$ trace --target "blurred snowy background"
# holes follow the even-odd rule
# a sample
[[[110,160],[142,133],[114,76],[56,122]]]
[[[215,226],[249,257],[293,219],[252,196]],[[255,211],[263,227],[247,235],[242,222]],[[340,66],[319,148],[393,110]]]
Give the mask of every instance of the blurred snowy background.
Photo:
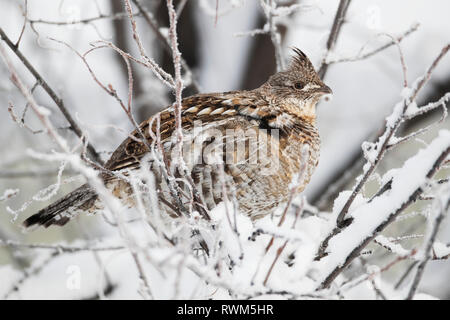
[[[29,21],[21,37],[24,20],[25,0],[0,0],[0,27],[15,42],[21,35],[20,50],[59,95],[90,141],[104,160],[133,128],[120,106],[95,83],[81,60],[67,47],[50,39],[63,40],[80,52],[85,52],[93,41],[107,40],[136,56],[140,56],[132,37],[129,21],[124,14],[123,2],[118,0],[27,0],[26,12]],[[403,77],[398,48],[394,45],[366,59],[330,64],[324,82],[334,90],[333,99],[319,103],[317,121],[322,140],[320,164],[305,192],[308,202],[325,211],[331,209],[339,191],[352,188],[356,176],[362,173],[361,143],[376,137],[394,106],[402,97]],[[55,146],[45,133],[33,133],[12,121],[8,106],[10,101],[19,120],[23,116],[27,126],[36,131],[44,129],[10,80],[6,65],[1,63],[0,71],[0,197],[7,190],[20,190],[15,196],[0,203],[0,239],[29,243],[63,243],[69,246],[84,246],[88,240],[96,247],[120,245],[116,229],[106,224],[100,216],[84,216],[62,228],[54,227],[23,234],[20,224],[27,217],[81,183],[81,178],[62,185],[56,196],[44,201],[30,201],[38,191],[56,182],[59,164],[31,158],[27,149],[48,154]],[[274,48],[269,35],[244,35],[249,31],[263,28],[267,21],[258,0],[189,0],[175,2],[175,6],[183,5],[178,26],[180,50],[202,92],[224,91],[255,88],[275,72]],[[140,298],[137,289],[141,286],[129,253],[119,250],[104,252],[83,251],[72,253],[0,245],[0,298],[99,298]],[[430,2],[424,0],[380,1],[351,1],[335,48],[327,57],[328,61],[351,58],[379,47],[406,33],[400,44],[407,67],[408,81],[412,82],[423,73],[440,51],[450,40],[450,2],[443,0]],[[318,68],[326,53],[326,44],[339,0],[306,1],[277,1],[279,6],[299,5],[295,10],[276,20],[282,41],[283,56],[288,60],[293,46],[302,49]],[[147,69],[135,65],[134,116],[140,122],[173,102],[173,94]],[[226,293],[216,292],[210,287],[201,287],[193,275],[187,275],[176,290],[169,283],[178,283],[182,276],[176,272],[157,277],[154,265],[150,276],[156,298],[227,297]],[[126,69],[120,56],[107,48],[89,54],[88,60],[99,79],[114,86],[124,99],[128,91]],[[428,262],[419,291],[441,299],[450,299],[450,260]],[[173,73],[172,57],[141,15],[136,17],[139,33],[149,56],[155,59],[166,71]],[[450,89],[450,57],[444,57],[418,99],[418,105],[437,100]],[[72,147],[80,141],[67,127],[67,121],[39,85],[33,93],[39,103],[51,111],[50,120]],[[378,168],[380,174],[399,166],[424,146],[423,142],[412,141],[398,147],[387,155]],[[390,298],[403,297],[392,289],[412,261],[404,260],[380,275],[384,282],[393,284],[383,289]],[[163,35],[167,33],[168,17],[165,1],[141,0],[142,4],[153,13]],[[391,227],[387,232],[398,236],[423,234],[426,223],[422,220]],[[367,256],[368,264],[381,267],[392,260],[383,248],[371,245],[372,254]],[[403,125],[401,133],[405,134],[434,121],[441,115],[438,111]],[[4,47],[27,86],[31,88],[36,81],[4,43],[0,43]],[[441,128],[450,129],[448,118],[420,137],[426,144],[436,137]],[[372,291],[356,287],[341,295],[346,298],[374,298]],[[450,226],[447,218],[441,226],[438,237],[441,243],[450,243]],[[412,237],[401,243],[409,249],[422,242],[420,237]],[[374,178],[363,191],[372,195],[378,187]],[[349,176],[330,194],[329,186],[345,175]],[[62,178],[69,178],[75,174],[69,165]],[[314,224],[308,232],[307,222],[300,227],[307,234],[313,234]],[[184,90],[185,96],[195,93],[191,85]],[[15,215],[6,209],[19,210],[26,203],[26,208]],[[100,16],[107,17],[82,23],[76,22]],[[241,277],[251,277],[243,266]],[[79,273],[82,285],[72,281]],[[122,19],[112,19],[107,16],[121,14]],[[271,288],[280,290],[281,283],[274,283]],[[314,249],[302,248],[311,256]],[[162,261],[167,252],[161,252],[158,256]],[[250,222],[242,218],[244,226]],[[302,280],[305,287],[311,284]]]

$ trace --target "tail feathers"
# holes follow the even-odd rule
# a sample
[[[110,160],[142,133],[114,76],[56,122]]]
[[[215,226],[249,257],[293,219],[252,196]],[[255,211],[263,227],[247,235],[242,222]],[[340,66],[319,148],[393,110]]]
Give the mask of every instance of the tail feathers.
[[[27,228],[35,226],[43,226],[47,228],[52,225],[64,226],[74,215],[78,213],[77,211],[85,211],[90,209],[94,204],[98,196],[89,185],[85,184],[47,207],[41,210],[24,221],[23,225]]]

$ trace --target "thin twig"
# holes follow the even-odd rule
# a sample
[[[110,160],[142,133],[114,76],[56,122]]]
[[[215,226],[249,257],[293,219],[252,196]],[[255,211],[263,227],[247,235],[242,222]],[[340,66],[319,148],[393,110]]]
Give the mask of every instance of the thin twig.
[[[326,276],[319,289],[327,288],[338,275],[358,256],[362,249],[366,247],[375,237],[389,225],[407,208],[416,201],[419,196],[423,193],[423,187],[418,187],[409,197],[406,201],[402,203],[400,207],[389,215],[382,223],[375,227],[374,232],[366,237],[356,248],[354,248],[346,258],[344,263],[336,267]],[[431,179],[440,168],[443,162],[450,153],[450,147],[449,147],[442,151],[424,178],[428,180]],[[337,231],[333,230],[333,236],[343,231],[341,230]],[[324,253],[323,249],[320,249],[323,258]],[[330,235],[325,241],[329,241]]]
[[[2,28],[0,28],[0,37],[16,55],[35,78],[51,98],[58,107],[70,125],[72,130],[80,139],[84,140],[85,136],[82,131],[78,125],[72,117],[69,112],[65,106],[64,102],[55,92],[42,77],[20,51],[17,46],[12,43],[12,42],[4,32]],[[97,163],[102,164],[101,159],[96,151],[92,145],[89,142],[87,147],[89,151],[91,156]]]
[[[48,118],[49,114],[45,108],[39,106],[30,91],[26,87],[22,81],[19,77],[12,63],[3,47],[0,44],[0,53],[6,65],[9,70],[11,77],[11,81],[15,84],[22,94],[27,100],[31,107],[34,111],[39,119],[47,130],[47,134],[51,136],[55,141],[65,152],[69,153],[70,151],[65,140],[62,139],[56,132],[53,126],[50,122]],[[0,33],[3,38],[2,30],[0,27]]]
[[[287,203],[285,206],[283,213],[278,224],[278,228],[284,223],[287,213],[295,197],[298,193],[298,189],[304,184],[304,178],[309,157],[309,145],[304,145],[301,151],[300,157],[301,163],[299,171],[294,179],[293,179]],[[285,242],[278,250],[275,258],[270,267],[263,283],[265,285],[266,285],[272,271],[279,257],[289,241],[285,241]],[[304,206],[305,199],[302,199],[302,204],[296,209],[295,214],[295,219],[291,229],[294,229],[299,215],[302,213]],[[273,235],[265,250],[266,254],[270,248],[273,244],[274,240],[274,236]]]
[[[417,260],[412,263],[411,264],[403,274],[400,278],[398,282],[395,284],[394,289],[398,289],[411,272],[414,268],[419,262]]]
[[[17,42],[16,40],[15,47],[17,47],[18,48],[20,44],[22,38],[25,31],[25,30],[27,23],[28,17],[27,19],[28,11],[28,0],[25,0],[23,12],[24,20],[22,28],[19,36]]]
[[[31,244],[14,241],[8,240],[10,241],[4,241],[0,240],[0,246],[17,248],[32,249],[54,250],[61,253],[74,253],[82,251],[113,251],[126,249],[126,246],[111,246],[105,247],[83,246],[76,246],[56,245],[52,245],[31,243]]]
[[[417,271],[413,279],[413,281],[407,296],[406,299],[409,300],[413,299],[416,291],[421,280],[426,266],[429,260],[433,259],[432,251],[433,245],[435,241],[439,228],[450,206],[450,187],[442,187],[445,194],[444,198],[446,198],[445,203],[441,203],[441,201],[439,198],[436,202],[439,208],[439,212],[435,218],[432,222],[432,228],[431,233],[425,247],[424,257],[417,267]]]
[[[176,30],[177,20],[176,12],[172,0],[167,0],[167,5],[169,16],[169,36],[172,52],[173,61],[175,73],[175,102],[173,106],[174,110],[174,114],[176,131],[176,143],[175,147],[176,153],[176,158],[183,174],[183,178],[186,178],[194,194],[194,200],[200,204],[197,208],[199,212],[205,219],[210,220],[209,214],[205,209],[206,207],[203,203],[202,199],[189,173],[183,158],[183,137],[181,113],[182,105],[182,93],[184,86],[181,75],[181,54],[178,47],[178,39]]]
[[[352,57],[343,58],[335,59],[327,59],[328,65],[345,62],[351,62],[363,60],[371,57],[385,50],[398,43],[399,43],[412,33],[418,30],[420,24],[414,23],[410,28],[400,35],[396,37],[390,36],[391,41],[384,44],[366,53],[362,53],[365,47],[364,45],[360,50],[358,54]]]
[[[341,30],[342,25],[345,20],[346,13],[351,1],[352,0],[341,0],[337,9],[331,29],[327,42],[326,47],[327,52],[326,53],[319,68],[318,74],[321,79],[324,79],[329,65],[327,62],[327,57],[329,53],[333,50],[336,43]]]
[[[446,45],[441,51],[437,57],[433,61],[431,65],[427,70],[424,76],[419,79],[409,96],[404,98],[402,102],[403,106],[400,115],[395,115],[398,110],[394,110],[393,115],[397,117],[392,123],[388,124],[387,122],[383,133],[380,137],[377,143],[372,147],[376,148],[376,155],[372,162],[367,162],[370,164],[365,169],[362,177],[358,181],[347,201],[346,201],[337,218],[337,222],[338,226],[342,224],[348,211],[350,206],[380,162],[387,150],[391,139],[395,134],[400,125],[404,120],[403,116],[405,115],[408,107],[428,80],[439,62],[442,58],[450,49],[450,45]]]
[[[63,26],[81,24],[89,24],[95,21],[107,19],[114,20],[118,20],[125,19],[128,17],[128,13],[120,12],[119,13],[108,15],[101,14],[98,16],[93,17],[84,19],[77,20],[61,21],[51,21],[39,19],[28,19],[29,24],[43,24],[59,26]],[[141,16],[143,15],[139,12],[135,13],[134,12],[134,16]]]
[[[170,41],[161,33],[160,28],[157,22],[149,11],[145,9],[140,0],[132,0],[132,1],[138,9],[141,14],[143,15],[144,19],[153,31],[159,41],[163,44],[163,48],[166,52],[171,54],[172,52]],[[180,56],[180,61],[183,68],[186,74],[188,79],[190,79],[192,87],[195,93],[201,92],[200,87],[194,76],[194,74],[184,59]]]
[[[284,58],[282,53],[281,42],[281,37],[277,29],[274,19],[274,12],[276,9],[276,1],[272,0],[260,0],[261,7],[262,7],[267,20],[268,26],[268,31],[270,34],[271,40],[275,50],[275,57],[276,61],[277,71],[281,71],[285,69],[285,63]]]
[[[17,292],[22,284],[31,277],[40,273],[49,263],[53,261],[54,258],[60,254],[58,251],[53,251],[52,254],[48,256],[45,260],[41,261],[39,265],[31,267],[30,269],[26,270],[24,270],[22,276],[14,283],[9,291],[4,295],[3,300],[5,300],[9,298],[14,292]]]

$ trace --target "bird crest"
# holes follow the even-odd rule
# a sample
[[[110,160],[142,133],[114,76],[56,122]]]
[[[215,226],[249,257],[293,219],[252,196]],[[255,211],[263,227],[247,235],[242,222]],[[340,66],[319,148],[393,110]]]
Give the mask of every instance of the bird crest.
[[[304,52],[299,49],[295,47],[292,47],[294,54],[292,57],[291,66],[290,64],[290,69],[295,69],[293,70],[304,72],[306,71],[315,73],[315,70],[313,65],[309,59]]]

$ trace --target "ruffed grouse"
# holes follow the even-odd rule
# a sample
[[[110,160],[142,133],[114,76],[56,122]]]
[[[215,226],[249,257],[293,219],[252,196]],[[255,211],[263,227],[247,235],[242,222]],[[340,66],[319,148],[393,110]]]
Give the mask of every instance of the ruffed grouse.
[[[295,54],[288,69],[273,75],[261,87],[248,91],[237,91],[196,95],[183,99],[181,116],[184,138],[183,147],[184,171],[180,170],[180,161],[174,161],[173,151],[176,144],[174,107],[167,108],[141,124],[140,128],[148,143],[144,143],[136,129],[132,134],[135,138],[127,138],[115,151],[105,165],[105,169],[111,173],[100,174],[106,186],[126,205],[133,206],[135,198],[128,181],[113,174],[119,172],[124,176],[128,176],[146,161],[146,167],[151,168],[154,174],[160,209],[174,217],[180,214],[187,203],[194,203],[194,209],[204,213],[222,201],[224,190],[229,190],[238,202],[240,212],[255,218],[262,217],[287,200],[291,181],[300,170],[305,170],[302,185],[298,187],[299,193],[306,186],[318,162],[320,142],[315,123],[315,106],[321,97],[332,92],[320,79],[310,61],[302,51],[294,49]],[[77,213],[101,209],[102,205],[96,192],[90,185],[86,184],[28,218],[23,224],[28,227],[35,225],[64,225]],[[154,146],[158,122],[160,135],[160,146],[164,151],[163,161],[154,161],[155,152],[149,152],[149,146]],[[174,189],[178,190],[180,199],[175,200]],[[185,182],[169,178],[184,178]],[[301,152],[307,144],[307,153]],[[186,194],[195,194],[193,200]],[[167,181],[177,181],[175,186]]]

